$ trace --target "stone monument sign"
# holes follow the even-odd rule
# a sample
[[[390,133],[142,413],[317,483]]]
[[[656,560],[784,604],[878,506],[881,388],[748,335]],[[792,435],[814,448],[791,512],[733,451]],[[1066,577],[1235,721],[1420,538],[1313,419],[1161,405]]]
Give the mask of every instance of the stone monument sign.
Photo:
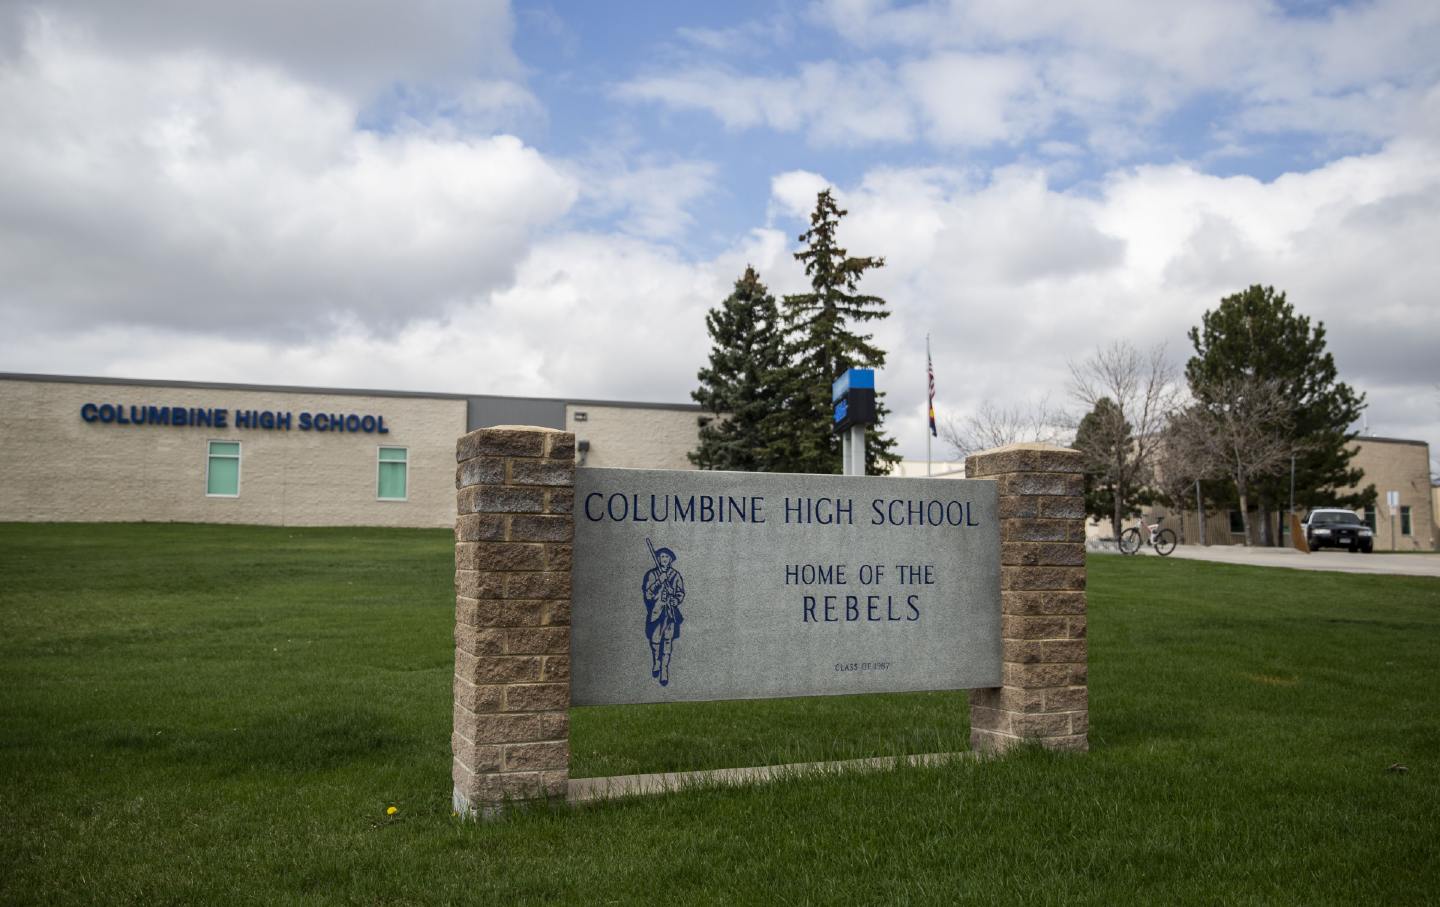
[[[997,687],[1000,680],[1000,559],[995,482],[960,480],[905,480],[834,476],[578,468],[576,474],[570,700],[577,705]]]
[[[574,435],[549,429],[504,426],[467,433],[457,444],[456,597],[452,802],[465,815],[492,815],[511,801],[567,796],[570,705],[969,688],[971,749],[1001,751],[1028,739],[1048,748],[1084,751],[1088,746],[1088,673],[1082,464],[1078,452],[1041,445],[1013,445],[967,458],[968,480],[576,469]]]

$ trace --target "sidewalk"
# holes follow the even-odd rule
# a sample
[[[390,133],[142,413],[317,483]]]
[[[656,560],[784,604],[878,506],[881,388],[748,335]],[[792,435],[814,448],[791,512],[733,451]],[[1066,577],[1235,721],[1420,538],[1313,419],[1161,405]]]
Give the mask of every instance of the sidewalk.
[[[1440,553],[1393,554],[1382,552],[1367,554],[1328,550],[1306,554],[1291,548],[1270,548],[1234,546],[1212,546],[1180,545],[1169,557],[1216,562],[1297,569],[1371,574],[1419,576],[1440,578]],[[1114,548],[1100,549],[1091,547],[1087,554],[1114,554]],[[1157,556],[1152,549],[1142,548],[1138,556]]]

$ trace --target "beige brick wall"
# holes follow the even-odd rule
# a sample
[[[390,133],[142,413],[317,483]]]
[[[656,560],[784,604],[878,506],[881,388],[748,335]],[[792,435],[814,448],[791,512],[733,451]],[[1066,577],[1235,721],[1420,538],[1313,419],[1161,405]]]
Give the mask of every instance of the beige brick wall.
[[[0,379],[0,521],[181,521],[295,525],[451,526],[454,520],[455,440],[467,430],[465,400],[83,383]],[[226,429],[86,423],[79,413],[86,402],[187,407],[227,407],[231,424]],[[273,431],[234,428],[235,412],[242,409],[300,412],[383,414],[388,435],[303,431]],[[208,440],[240,441],[242,454],[239,498],[214,498],[205,496]],[[377,451],[380,445],[408,447],[408,501],[376,501]]]
[[[455,674],[452,743],[453,808],[466,816],[496,816],[507,801],[565,796],[568,787],[569,737],[570,626],[573,541],[574,436],[546,428],[504,426],[470,432],[455,443],[457,470]]]
[[[1436,541],[1432,494],[1429,478],[1429,450],[1427,444],[1362,438],[1357,440],[1360,450],[1352,462],[1364,470],[1363,484],[1374,484],[1377,494],[1375,550],[1380,551],[1434,550]],[[1398,509],[1393,522],[1394,530],[1385,505],[1387,491],[1398,491],[1400,505],[1411,507],[1412,534],[1402,535]]]
[[[1083,458],[1078,451],[1035,444],[1017,444],[971,455],[965,462],[968,476],[996,480],[1001,543],[1002,687],[970,690],[971,748],[980,751],[1002,751],[1029,739],[1051,749],[1081,751],[1088,750],[1088,654],[1083,479]]]
[[[566,430],[574,433],[578,441],[588,441],[590,446],[584,460],[585,466],[659,469],[694,469],[686,455],[698,446],[698,418],[703,414],[696,410],[603,406],[572,404],[566,406]],[[577,412],[586,414],[585,421],[576,421]]]

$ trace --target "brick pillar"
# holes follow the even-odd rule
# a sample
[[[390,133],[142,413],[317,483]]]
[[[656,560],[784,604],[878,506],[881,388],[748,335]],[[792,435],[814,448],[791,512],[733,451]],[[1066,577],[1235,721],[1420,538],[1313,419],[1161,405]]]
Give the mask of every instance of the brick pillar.
[[[1027,739],[1052,749],[1087,751],[1088,715],[1083,470],[1079,451],[1038,444],[1015,444],[972,455],[966,459],[966,477],[994,479],[998,484],[998,515],[1001,541],[1002,687],[970,691],[971,748],[999,752]]]
[[[453,758],[453,805],[462,815],[490,817],[506,803],[566,795],[569,757],[568,730],[572,540],[573,536],[574,434],[526,426],[503,426],[470,432],[457,441],[456,592]]]

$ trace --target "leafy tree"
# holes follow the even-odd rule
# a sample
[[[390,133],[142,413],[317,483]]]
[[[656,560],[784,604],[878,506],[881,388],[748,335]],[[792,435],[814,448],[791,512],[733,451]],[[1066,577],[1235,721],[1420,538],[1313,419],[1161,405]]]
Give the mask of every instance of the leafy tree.
[[[779,396],[787,366],[786,349],[777,303],[753,268],[749,266],[736,282],[732,293],[705,317],[712,344],[708,366],[698,371],[699,387],[691,396],[712,414],[709,422],[701,427],[699,448],[688,454],[690,461],[702,469],[753,471],[769,470],[783,406]]]
[[[1296,454],[1296,503],[1302,506],[1363,506],[1376,500],[1373,485],[1356,492],[1364,472],[1349,465],[1358,448],[1346,448],[1357,435],[1349,429],[1361,416],[1365,397],[1340,380],[1332,355],[1326,350],[1324,325],[1299,314],[1275,288],[1255,285],[1221,300],[1219,307],[1204,314],[1201,324],[1188,332],[1196,354],[1187,362],[1186,375],[1196,401],[1210,409],[1223,405],[1226,388],[1244,380],[1272,382],[1283,403]],[[1288,499],[1289,470],[1272,476],[1257,476],[1250,486],[1261,513],[1263,539],[1271,541],[1269,512]]]
[[[811,292],[784,297],[784,314],[792,366],[786,381],[783,444],[776,448],[775,471],[833,473],[839,470],[841,441],[832,431],[831,382],[849,367],[881,368],[885,362],[885,352],[871,342],[874,335],[857,333],[852,326],[889,317],[884,299],[859,292],[859,283],[867,271],[884,266],[883,257],[853,257],[836,242],[836,228],[848,211],[839,209],[829,188],[819,193],[809,229],[798,237],[806,246],[794,256],[803,263],[811,282]],[[885,472],[901,458],[893,452],[895,442],[884,435],[880,427],[888,413],[881,393],[877,397],[877,425],[867,433],[866,473]]]

